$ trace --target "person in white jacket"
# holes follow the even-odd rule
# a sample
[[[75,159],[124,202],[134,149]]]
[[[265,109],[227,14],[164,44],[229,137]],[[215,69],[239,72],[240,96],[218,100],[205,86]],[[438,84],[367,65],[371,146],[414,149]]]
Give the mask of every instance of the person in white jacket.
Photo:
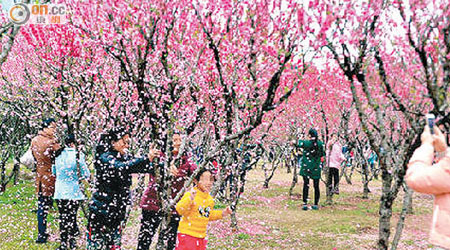
[[[330,189],[332,193],[337,194],[339,194],[339,171],[341,167],[341,163],[345,160],[345,156],[342,152],[342,145],[339,141],[339,139],[337,135],[336,134],[332,134],[328,144],[327,150],[330,151],[326,154],[330,157],[328,158],[329,166],[329,172],[327,181],[327,185]]]

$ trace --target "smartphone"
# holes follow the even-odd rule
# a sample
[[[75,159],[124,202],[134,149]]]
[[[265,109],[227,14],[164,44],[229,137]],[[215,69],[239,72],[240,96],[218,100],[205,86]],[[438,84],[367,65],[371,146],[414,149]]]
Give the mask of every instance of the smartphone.
[[[434,134],[434,129],[433,129],[435,122],[435,115],[433,114],[427,114],[426,117],[428,126],[429,126],[431,134]]]

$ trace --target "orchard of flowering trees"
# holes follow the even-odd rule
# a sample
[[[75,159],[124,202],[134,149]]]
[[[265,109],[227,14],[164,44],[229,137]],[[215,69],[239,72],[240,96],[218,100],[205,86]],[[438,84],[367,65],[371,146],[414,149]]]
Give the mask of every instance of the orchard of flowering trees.
[[[144,154],[150,144],[156,144],[167,157],[162,168],[156,170],[163,212],[168,215],[181,195],[172,200],[169,194],[171,151],[173,133],[184,134],[182,150],[202,149],[204,161],[199,161],[197,171],[207,166],[213,158],[222,166],[212,192],[214,197],[227,172],[233,173],[233,188],[229,202],[233,206],[232,225],[236,228],[240,194],[239,187],[246,184],[240,178],[245,152],[235,150],[244,145],[259,145],[245,150],[251,151],[254,164],[260,159],[264,161],[268,187],[272,172],[283,161],[292,168],[293,182],[297,182],[298,167],[295,158],[291,159],[292,143],[313,127],[318,130],[322,141],[327,142],[331,134],[337,134],[357,152],[368,144],[379,158],[379,177],[382,182],[382,192],[379,203],[379,222],[378,249],[396,248],[402,232],[405,211],[393,233],[391,222],[393,204],[405,199],[407,205],[411,203],[411,192],[404,181],[407,164],[415,148],[419,145],[425,114],[433,112],[448,131],[450,127],[450,7],[445,0],[350,1],[236,0],[176,1],[122,0],[75,1],[65,0],[56,2],[67,5],[68,23],[61,25],[14,24],[3,14],[0,25],[0,142],[1,191],[14,176],[8,176],[5,170],[9,159],[18,159],[26,151],[42,120],[47,117],[55,117],[61,126],[59,134],[74,133],[83,151],[92,156],[100,133],[115,127],[126,127],[135,139],[132,148],[135,153]],[[367,189],[373,176],[362,162],[355,171],[360,171]],[[267,157],[271,150],[280,163],[270,166]],[[168,221],[163,219],[161,231],[165,231]],[[352,169],[344,169],[344,175],[351,175]],[[401,190],[405,191],[405,197],[398,197]],[[146,184],[140,177],[140,188]],[[159,247],[164,249],[164,242],[158,242]],[[183,192],[193,180],[192,175]],[[326,199],[331,203],[332,193]]]

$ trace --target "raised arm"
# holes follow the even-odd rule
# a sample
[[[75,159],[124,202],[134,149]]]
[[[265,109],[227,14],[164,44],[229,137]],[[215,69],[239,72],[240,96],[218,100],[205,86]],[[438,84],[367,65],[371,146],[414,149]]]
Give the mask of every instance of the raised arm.
[[[438,145],[442,138],[438,138],[442,135],[439,130],[435,132],[439,136],[435,138],[434,142],[427,126],[425,127],[424,132],[421,137],[422,141],[422,145],[415,151],[408,165],[408,169],[405,178],[408,185],[414,190],[418,192],[437,195],[437,194],[450,193],[450,151],[447,151],[444,157],[437,163],[433,165],[432,164],[435,146],[434,148],[433,143]],[[441,147],[437,147],[441,150],[446,149]]]
[[[117,159],[110,154],[106,153],[100,155],[99,160],[102,162],[107,163],[108,166],[119,170],[126,171],[130,173],[149,173],[153,174],[154,172],[154,168],[152,163],[146,158],[134,158],[130,160],[125,161],[121,161]]]
[[[423,193],[436,195],[437,194],[450,193],[450,155],[449,151],[437,164],[432,165],[432,158],[434,151],[432,145],[423,145],[417,149],[410,161],[405,179],[409,187],[418,192]]]

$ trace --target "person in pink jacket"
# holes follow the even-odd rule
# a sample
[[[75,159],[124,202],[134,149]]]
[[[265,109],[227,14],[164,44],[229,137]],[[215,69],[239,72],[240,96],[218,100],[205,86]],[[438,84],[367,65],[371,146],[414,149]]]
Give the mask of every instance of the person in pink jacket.
[[[406,174],[405,179],[409,187],[418,192],[428,194],[432,194],[435,196],[434,203],[434,210],[431,227],[430,236],[430,242],[440,248],[450,249],[450,152],[445,141],[445,137],[437,127],[433,128],[435,133],[431,136],[430,129],[427,125],[421,136],[422,145],[416,149],[410,160]],[[434,160],[435,151],[443,157]],[[435,163],[433,165],[433,159]]]
[[[346,158],[342,152],[342,146],[337,135],[336,134],[332,134],[328,144],[327,148],[329,152],[327,152],[328,158],[329,168],[329,172],[327,181],[327,185],[331,191],[331,193],[338,194],[339,194],[339,172],[341,165],[342,161]]]

